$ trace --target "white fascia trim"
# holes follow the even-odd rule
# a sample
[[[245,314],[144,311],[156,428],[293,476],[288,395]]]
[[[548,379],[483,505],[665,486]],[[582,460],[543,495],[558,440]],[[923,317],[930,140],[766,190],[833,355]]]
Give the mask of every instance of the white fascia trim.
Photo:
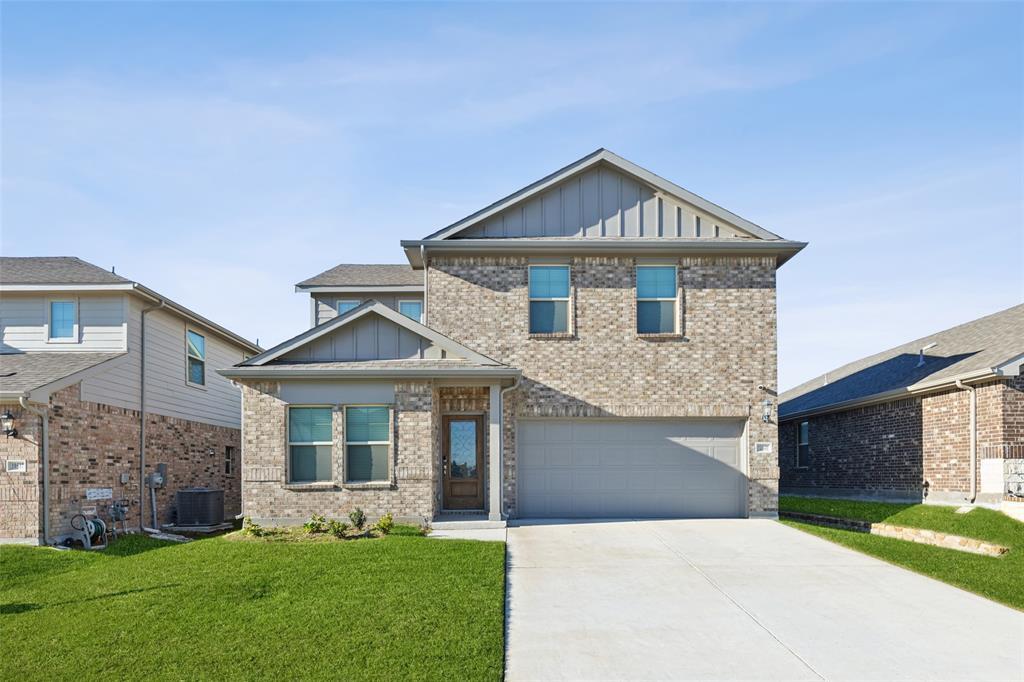
[[[463,230],[476,225],[513,204],[527,199],[576,174],[587,170],[603,162],[660,190],[696,207],[761,239],[777,240],[781,237],[615,154],[605,149],[600,149],[521,189],[467,217],[426,237],[425,240],[444,240]]]
[[[411,293],[424,291],[424,285],[393,285],[371,286],[335,286],[331,285],[317,286],[307,286],[295,285],[295,291],[301,293],[363,293],[371,295],[375,293]]]
[[[374,300],[368,300],[359,306],[320,325],[276,346],[249,360],[247,366],[261,366],[278,357],[373,312],[431,341],[447,351],[455,354],[467,360],[481,364],[498,366],[502,364],[477,352]]]
[[[165,308],[173,311],[195,324],[204,328],[230,342],[240,346],[249,352],[261,353],[264,349],[218,324],[142,285],[136,282],[131,285],[132,291],[154,302],[163,302]]]

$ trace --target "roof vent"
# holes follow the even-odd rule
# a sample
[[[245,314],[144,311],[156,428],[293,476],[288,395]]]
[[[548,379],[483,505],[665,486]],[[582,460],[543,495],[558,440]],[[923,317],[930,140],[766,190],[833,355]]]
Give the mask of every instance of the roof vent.
[[[922,347],[919,351],[919,359],[917,363],[916,367],[920,367],[924,366],[925,362],[924,352],[938,345],[938,342],[933,342]]]

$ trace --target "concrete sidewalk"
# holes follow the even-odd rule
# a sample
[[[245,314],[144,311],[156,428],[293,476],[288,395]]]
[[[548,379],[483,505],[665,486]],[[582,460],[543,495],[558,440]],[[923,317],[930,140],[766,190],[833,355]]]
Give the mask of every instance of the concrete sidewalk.
[[[772,522],[744,519],[530,524],[508,529],[507,680],[972,680],[1021,680],[1024,669],[1024,614],[985,599]]]

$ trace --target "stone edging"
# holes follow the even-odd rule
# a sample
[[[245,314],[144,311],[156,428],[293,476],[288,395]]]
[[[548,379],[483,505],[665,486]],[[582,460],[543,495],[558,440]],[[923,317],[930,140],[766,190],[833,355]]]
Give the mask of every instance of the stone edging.
[[[998,557],[1008,552],[1009,548],[975,539],[924,529],[907,527],[813,514],[779,510],[780,518],[795,520],[817,525],[865,533],[987,556]]]

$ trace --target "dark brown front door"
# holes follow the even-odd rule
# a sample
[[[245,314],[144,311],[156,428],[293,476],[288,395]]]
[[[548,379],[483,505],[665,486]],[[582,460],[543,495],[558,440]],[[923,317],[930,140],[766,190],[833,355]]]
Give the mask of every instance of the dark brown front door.
[[[445,416],[442,421],[443,429],[443,469],[444,509],[482,509],[484,496],[483,433],[483,416]]]

